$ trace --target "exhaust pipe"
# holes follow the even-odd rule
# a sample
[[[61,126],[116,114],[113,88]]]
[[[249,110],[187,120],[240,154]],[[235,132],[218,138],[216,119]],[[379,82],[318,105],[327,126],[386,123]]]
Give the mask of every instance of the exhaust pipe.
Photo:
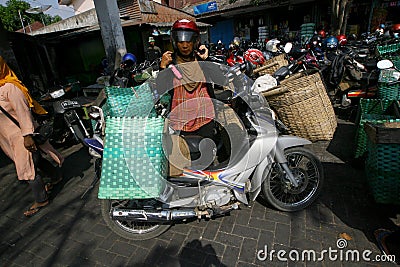
[[[168,211],[164,210],[160,211],[150,211],[140,210],[118,209],[119,208],[111,210],[111,216],[113,220],[124,220],[135,221],[158,222],[167,222],[183,220],[197,217],[196,211],[192,210],[174,210]]]

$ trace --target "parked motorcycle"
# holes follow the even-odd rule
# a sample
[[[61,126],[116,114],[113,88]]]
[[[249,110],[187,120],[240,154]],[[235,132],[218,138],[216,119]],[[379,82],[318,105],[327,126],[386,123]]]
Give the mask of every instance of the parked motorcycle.
[[[125,68],[121,68],[114,72],[114,73],[111,77],[109,82],[111,86],[118,86],[124,88],[132,86],[136,86],[141,84],[153,75],[153,72],[157,72],[161,59],[162,58],[158,58],[152,61],[146,60],[139,64]]]
[[[348,47],[337,52],[328,68],[323,72],[329,95],[330,95],[332,103],[336,108],[345,109],[350,109],[350,114],[356,107],[360,98],[371,98],[375,96],[376,92],[376,87],[379,75],[379,71],[376,65],[376,61],[371,61],[367,64],[364,65],[356,60],[358,54]]]
[[[49,140],[54,146],[67,145],[80,142],[84,136],[90,136],[91,127],[88,121],[88,117],[85,121],[83,118],[88,116],[87,115],[85,110],[87,105],[91,103],[94,100],[83,96],[78,96],[72,93],[74,86],[78,86],[80,83],[79,81],[63,86],[56,87],[54,90],[51,90],[41,97],[39,101],[49,113],[47,116],[37,119],[41,121],[46,121],[52,124],[53,128],[53,133]],[[80,130],[76,129],[78,124],[84,131],[84,135],[82,135]]]
[[[80,99],[70,100],[65,100],[56,101],[53,105],[54,113],[55,118],[61,118],[62,120],[63,126],[57,129],[61,134],[64,139],[62,140],[62,144],[72,141],[76,143],[83,143],[83,139],[91,136],[92,128],[89,119],[83,120],[84,115],[84,106],[86,101]],[[54,137],[51,141],[55,142]]]
[[[235,145],[232,145],[228,161],[221,162],[209,161],[214,163],[203,169],[198,169],[194,167],[184,169],[182,175],[166,178],[165,188],[159,198],[145,199],[107,199],[101,200],[102,215],[106,223],[112,231],[124,238],[134,240],[144,240],[153,238],[165,232],[172,224],[190,220],[214,218],[228,214],[234,210],[238,210],[241,204],[247,205],[256,199],[261,192],[268,203],[278,210],[287,211],[298,211],[311,205],[318,196],[321,190],[324,178],[322,164],[315,155],[303,146],[312,143],[307,140],[298,137],[282,135],[278,130],[274,114],[268,106],[266,99],[254,90],[252,80],[242,73],[240,65],[236,65],[232,68],[222,65],[217,65],[222,75],[229,78],[229,83],[235,87],[218,95],[218,99],[214,102],[217,107],[223,107],[230,106],[240,121],[238,126],[243,127],[240,135],[234,134],[229,134],[230,130],[226,129],[230,139]],[[102,141],[93,139],[83,139],[97,157],[101,161]],[[198,147],[203,154],[200,144],[201,138],[193,136],[187,137],[187,141]],[[101,173],[101,164],[96,164],[96,173]],[[208,62],[200,62],[200,64],[215,64]]]

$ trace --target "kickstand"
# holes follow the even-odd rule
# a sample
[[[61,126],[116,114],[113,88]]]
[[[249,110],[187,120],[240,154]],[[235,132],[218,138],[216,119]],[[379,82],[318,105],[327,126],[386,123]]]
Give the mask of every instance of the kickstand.
[[[86,194],[91,190],[92,190],[98,181],[99,181],[100,177],[96,174],[95,174],[92,182],[82,195],[81,198],[82,199],[84,199]]]

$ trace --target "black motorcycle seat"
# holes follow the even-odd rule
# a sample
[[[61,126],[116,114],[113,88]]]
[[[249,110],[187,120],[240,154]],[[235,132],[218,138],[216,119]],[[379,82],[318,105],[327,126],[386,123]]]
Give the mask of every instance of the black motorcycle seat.
[[[364,65],[367,69],[368,70],[372,70],[377,68],[377,60],[370,60],[366,62],[365,61]]]

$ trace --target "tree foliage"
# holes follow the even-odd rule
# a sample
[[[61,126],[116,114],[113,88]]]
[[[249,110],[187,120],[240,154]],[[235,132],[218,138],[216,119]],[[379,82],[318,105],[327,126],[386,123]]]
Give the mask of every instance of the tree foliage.
[[[30,4],[26,2],[19,0],[8,0],[5,6],[0,5],[0,18],[2,21],[5,29],[9,31],[15,31],[22,28],[21,18],[25,27],[34,22],[37,21],[44,23],[46,25],[60,21],[62,18],[57,15],[53,17],[47,14],[31,14],[24,12],[28,9],[31,8]]]

